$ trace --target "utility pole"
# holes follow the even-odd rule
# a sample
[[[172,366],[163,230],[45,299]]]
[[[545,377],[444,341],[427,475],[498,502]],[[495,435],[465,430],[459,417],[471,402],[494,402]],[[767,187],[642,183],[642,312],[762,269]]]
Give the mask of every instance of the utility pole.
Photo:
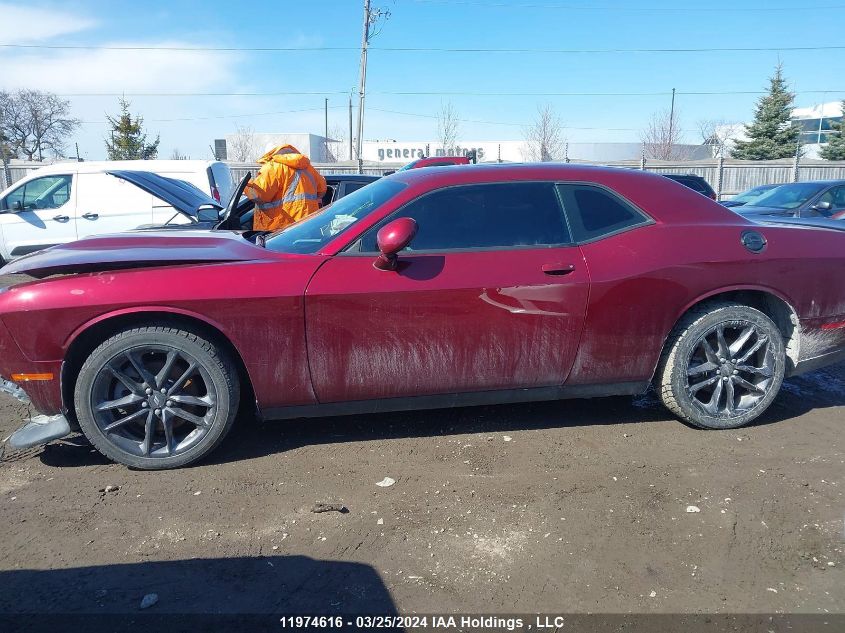
[[[370,5],[370,0],[364,0],[364,20],[360,66],[358,119],[356,156],[358,164],[358,172],[363,174],[362,151],[362,140],[364,117],[364,110],[367,64],[367,51],[369,39],[369,30],[371,22]]]
[[[324,133],[324,161],[327,162],[329,161],[329,145],[328,122],[328,98],[325,98],[324,101],[325,124]]]
[[[370,0],[364,0],[364,19],[362,41],[360,71],[359,94],[358,126],[357,131],[357,148],[356,148],[359,173],[363,173],[362,148],[366,83],[368,45],[371,37],[370,28],[373,25],[381,18],[389,19],[390,11],[379,9],[372,10]]]
[[[350,95],[349,100],[349,111],[348,115],[349,121],[349,161],[353,161],[353,115],[352,102],[352,98]]]
[[[676,89],[672,87],[672,92],[670,112],[669,127],[668,139],[669,147],[669,151],[670,155],[672,154],[674,123],[675,97]]]

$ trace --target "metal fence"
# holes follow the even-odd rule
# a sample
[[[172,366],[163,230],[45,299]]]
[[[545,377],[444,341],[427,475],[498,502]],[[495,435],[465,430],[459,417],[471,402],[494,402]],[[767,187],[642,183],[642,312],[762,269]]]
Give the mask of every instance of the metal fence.
[[[769,161],[744,161],[728,159],[716,159],[700,161],[664,161],[643,159],[639,161],[625,161],[606,163],[606,165],[641,169],[657,173],[692,174],[702,176],[716,190],[718,199],[726,199],[753,187],[765,184],[778,184],[805,181],[845,179],[845,161],[802,160],[788,159]]]
[[[845,161],[838,162],[806,159],[787,159],[771,161],[742,161],[730,159],[717,159],[693,161],[666,161],[642,159],[638,161],[620,161],[601,163],[588,163],[645,170],[660,173],[693,174],[701,176],[711,184],[720,200],[729,198],[752,187],[764,184],[837,179],[845,179]],[[5,188],[43,165],[36,162],[13,161],[8,170],[8,179],[0,168],[0,184]],[[360,173],[356,161],[334,163],[314,163],[315,168],[324,174],[345,174]],[[362,169],[363,174],[381,175],[399,168],[401,164],[365,162]],[[260,166],[256,163],[244,163],[228,162],[233,178],[237,182],[248,172],[255,174]],[[571,163],[587,163],[587,161],[570,160]]]

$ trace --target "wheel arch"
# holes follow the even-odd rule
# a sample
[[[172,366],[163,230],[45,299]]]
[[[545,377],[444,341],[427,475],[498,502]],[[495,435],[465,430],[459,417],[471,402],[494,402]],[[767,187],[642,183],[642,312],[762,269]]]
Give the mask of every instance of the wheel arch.
[[[783,335],[786,354],[787,376],[794,370],[798,362],[800,346],[800,325],[797,311],[789,300],[780,293],[770,288],[755,286],[738,286],[714,290],[701,296],[690,302],[677,314],[670,331],[666,333],[661,351],[665,349],[676,326],[689,312],[705,304],[720,301],[729,301],[755,308],[771,318]]]
[[[253,386],[248,370],[239,351],[220,325],[204,317],[192,312],[170,308],[152,307],[141,307],[101,315],[87,322],[75,330],[65,343],[65,353],[61,368],[61,392],[63,404],[73,424],[77,424],[73,404],[73,396],[79,369],[90,354],[98,345],[117,332],[129,328],[157,325],[163,325],[188,330],[222,347],[229,356],[237,369],[242,395],[241,402],[255,402]]]

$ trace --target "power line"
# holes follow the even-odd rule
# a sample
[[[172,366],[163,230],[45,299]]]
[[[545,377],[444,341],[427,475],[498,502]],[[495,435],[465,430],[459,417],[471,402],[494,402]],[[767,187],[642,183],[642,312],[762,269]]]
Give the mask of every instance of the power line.
[[[309,108],[257,113],[235,114],[200,117],[188,117],[164,119],[145,119],[145,122],[153,123],[174,122],[183,122],[226,119],[231,118],[258,117],[285,114],[321,111],[325,111],[323,106],[318,108]],[[104,120],[102,121],[81,121],[82,124],[104,124],[108,122]],[[343,105],[341,106],[328,106],[329,109],[347,108]]]
[[[845,50],[844,45],[832,45],[828,46],[779,46],[757,47],[705,47],[683,48],[610,48],[576,49],[519,48],[483,47],[410,47],[370,46],[369,51],[417,53],[477,53],[532,54],[622,54],[645,53],[678,53],[761,52],[822,51]],[[70,50],[156,51],[183,52],[313,52],[358,51],[358,47],[350,46],[280,47],[220,47],[198,46],[116,46],[94,45],[47,45],[0,43],[0,48],[20,49]]]
[[[811,11],[845,10],[845,5],[816,6],[768,7],[759,7],[755,8],[728,6],[718,8],[710,7],[662,7],[612,6],[585,6],[539,3],[525,3],[483,2],[468,0],[413,0],[422,4],[478,6],[488,8],[523,9],[529,8],[574,11],[601,12],[684,13],[709,12],[713,13],[744,12],[750,13]]]
[[[488,92],[466,91],[367,91],[372,95],[395,96],[457,96],[480,97],[650,97],[671,95],[671,90],[666,91],[640,92]],[[56,95],[65,98],[104,97],[131,97],[174,98],[197,97],[260,97],[349,95],[347,91],[329,91],[311,92],[282,91],[278,92],[191,92],[169,93],[146,92],[130,93],[126,92],[104,93],[64,93]],[[686,91],[679,90],[675,93],[680,96],[709,96],[754,95],[768,94],[767,90]],[[793,94],[828,94],[845,93],[845,89],[826,88],[822,90],[796,90]]]

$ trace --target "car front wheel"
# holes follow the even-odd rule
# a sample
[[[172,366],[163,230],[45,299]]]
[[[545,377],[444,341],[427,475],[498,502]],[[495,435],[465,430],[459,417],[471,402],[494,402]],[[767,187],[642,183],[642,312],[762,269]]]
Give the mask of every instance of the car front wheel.
[[[87,439],[106,457],[131,467],[142,469],[167,469],[186,465],[207,455],[221,442],[232,426],[238,406],[239,385],[233,364],[224,352],[212,343],[190,332],[168,327],[151,326],[124,330],[112,336],[93,351],[80,370],[75,389],[74,402],[80,426]]]
[[[715,303],[693,310],[683,318],[670,335],[656,375],[656,387],[665,406],[678,417],[698,427],[714,429],[736,428],[752,422],[767,409],[779,391],[784,377],[786,357],[782,334],[774,322],[762,312],[745,305]]]

